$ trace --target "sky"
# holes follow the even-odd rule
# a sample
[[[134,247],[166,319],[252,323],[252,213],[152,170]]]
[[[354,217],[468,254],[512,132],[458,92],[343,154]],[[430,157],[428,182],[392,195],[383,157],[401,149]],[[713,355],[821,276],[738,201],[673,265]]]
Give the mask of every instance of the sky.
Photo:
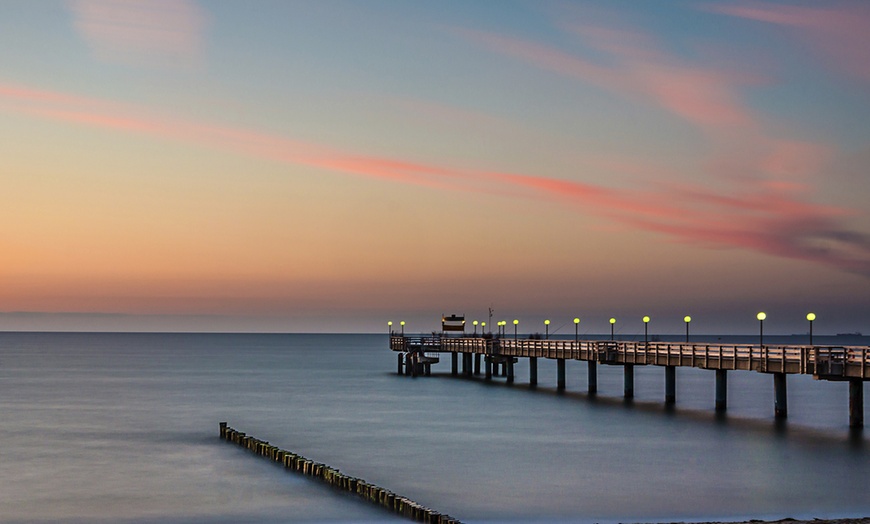
[[[804,333],[808,311],[816,313],[816,333],[870,331],[870,4],[863,1],[442,1],[4,0],[0,13],[0,330],[379,332],[404,319],[408,333],[439,330],[441,314],[464,314],[470,320],[520,320],[520,332],[543,332],[543,319],[552,319],[551,333],[573,333],[572,318],[581,317],[580,333],[607,333],[611,316],[624,336],[643,332],[642,316],[651,316],[650,333],[680,333],[689,314],[696,333],[754,334],[757,311],[766,311],[765,333]]]

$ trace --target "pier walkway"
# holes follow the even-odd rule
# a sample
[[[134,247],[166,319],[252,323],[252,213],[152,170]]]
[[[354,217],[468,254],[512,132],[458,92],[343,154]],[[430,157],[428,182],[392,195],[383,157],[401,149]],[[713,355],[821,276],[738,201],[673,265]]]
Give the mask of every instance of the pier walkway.
[[[624,397],[634,397],[634,365],[652,365],[665,367],[665,402],[672,405],[676,400],[676,367],[692,367],[715,371],[715,409],[723,412],[727,406],[727,371],[741,370],[772,374],[774,381],[774,411],[777,418],[787,418],[787,374],[812,375],[814,379],[830,381],[849,381],[849,422],[851,427],[863,427],[863,382],[870,379],[870,346],[829,346],[728,344],[694,342],[647,342],[604,340],[570,340],[522,339],[507,337],[485,338],[481,337],[411,336],[391,334],[390,349],[398,354],[398,373],[408,375],[429,374],[432,364],[439,362],[441,354],[451,353],[453,375],[459,375],[459,362],[461,357],[463,376],[479,375],[481,371],[480,360],[484,359],[486,379],[502,373],[510,384],[514,379],[514,366],[520,358],[529,358],[530,384],[537,385],[537,358],[544,358],[557,360],[557,389],[565,389],[565,361],[570,360],[586,361],[588,365],[588,394],[597,394],[597,365],[619,365],[624,367]]]

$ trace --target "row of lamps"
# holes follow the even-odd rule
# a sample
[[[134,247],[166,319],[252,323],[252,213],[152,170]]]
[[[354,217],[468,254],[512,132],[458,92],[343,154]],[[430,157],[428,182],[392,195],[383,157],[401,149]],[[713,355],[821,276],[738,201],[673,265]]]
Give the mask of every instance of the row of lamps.
[[[763,346],[763,323],[766,318],[766,313],[762,311],[755,316],[759,322],[759,344]],[[811,312],[805,316],[809,323],[809,343],[813,346],[813,323],[816,318],[815,313]],[[642,320],[644,324],[644,342],[648,343],[648,325],[651,319],[650,316],[643,316]],[[686,342],[689,342],[689,325],[692,319],[688,314],[683,319],[686,325]],[[505,327],[508,321],[500,321],[497,323],[499,335],[505,336]],[[479,322],[475,319],[472,323],[474,327],[474,334],[477,335],[477,326],[480,325],[483,333],[486,326],[486,322]],[[578,340],[578,332],[580,321],[580,317],[575,317],[573,320],[575,327],[575,341]],[[609,321],[611,328],[611,340],[614,340],[614,328],[617,321],[615,317],[611,317]],[[549,340],[549,331],[550,319],[544,320],[545,330],[545,337]],[[513,322],[515,339],[517,339],[517,333],[519,320],[514,318]],[[404,331],[405,321],[400,322],[402,336],[404,336]],[[393,321],[388,321],[389,332],[392,334]]]

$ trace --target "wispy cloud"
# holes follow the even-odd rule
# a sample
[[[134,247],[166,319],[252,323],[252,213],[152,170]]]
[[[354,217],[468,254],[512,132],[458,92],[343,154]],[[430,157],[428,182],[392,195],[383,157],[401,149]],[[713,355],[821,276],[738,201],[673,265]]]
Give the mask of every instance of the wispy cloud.
[[[620,190],[571,181],[516,174],[490,173],[489,176],[517,187],[524,187],[541,197],[571,205],[584,214],[604,217],[640,230],[660,233],[677,241],[709,248],[737,248],[787,258],[814,262],[870,277],[870,235],[849,228],[841,224],[841,219],[857,213],[839,207],[811,204],[788,192],[762,187],[737,193],[723,193],[696,186],[669,185],[631,190]]]
[[[593,47],[607,55],[608,63],[604,65],[587,58],[538,43],[508,36],[460,29],[460,33],[496,52],[518,58],[543,69],[597,86],[604,90],[652,101],[661,107],[690,122],[702,126],[748,125],[754,121],[753,116],[736,98],[732,90],[734,85],[748,79],[732,77],[725,72],[692,64],[685,64],[657,51],[653,42],[643,33],[631,31],[607,30],[595,27],[573,26],[570,31]]]
[[[585,215],[601,217],[642,230],[662,234],[674,240],[712,248],[738,248],[782,257],[812,261],[870,277],[870,236],[843,225],[844,218],[854,214],[851,210],[815,204],[805,201],[803,187],[780,187],[767,181],[749,181],[728,191],[714,191],[701,185],[681,185],[666,181],[638,186],[629,190],[529,174],[482,172],[346,151],[323,145],[245,129],[233,128],[153,115],[142,108],[79,96],[0,84],[0,110],[12,111],[40,118],[97,128],[115,130],[170,140],[198,144],[283,163],[301,165],[389,182],[437,188],[452,191],[477,191],[522,198],[540,198],[560,202]],[[773,170],[788,169],[778,163],[780,153],[774,148],[769,159]],[[637,164],[627,162],[613,167],[632,171],[640,168]],[[804,147],[798,144],[783,143],[783,150]]]
[[[811,6],[786,5],[769,2],[745,1],[738,3],[717,3],[704,6],[703,9],[717,13],[796,29],[795,34],[797,38],[806,39],[816,48],[822,51],[825,63],[837,66],[841,71],[866,82],[870,82],[870,39],[867,32],[870,27],[870,5],[863,1],[831,2],[817,3]]]
[[[50,120],[66,122],[145,135],[162,139],[199,144],[284,163],[303,165],[338,172],[363,176],[395,182],[447,189],[451,189],[460,173],[441,167],[338,150],[328,146],[249,130],[190,121],[166,116],[157,116],[141,108],[103,100],[17,86],[0,84],[0,108]]]
[[[122,62],[155,62],[177,64],[195,63],[200,60],[203,46],[203,31],[206,24],[205,12],[192,0],[68,0],[68,6],[74,17],[75,28],[100,59]]]

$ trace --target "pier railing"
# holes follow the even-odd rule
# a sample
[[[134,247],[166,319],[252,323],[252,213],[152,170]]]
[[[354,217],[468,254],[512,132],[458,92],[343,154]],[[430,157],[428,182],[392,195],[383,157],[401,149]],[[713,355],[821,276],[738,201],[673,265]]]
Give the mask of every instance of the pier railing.
[[[606,364],[622,364],[696,367],[706,369],[733,370],[746,370],[767,373],[808,374],[827,380],[840,380],[852,378],[870,379],[870,346],[823,346],[728,344],[594,340],[561,340],[465,337],[424,336],[391,336],[390,346],[393,351],[404,352],[419,351],[433,353],[437,352],[470,353],[495,356],[526,357],[571,360],[593,361]]]

